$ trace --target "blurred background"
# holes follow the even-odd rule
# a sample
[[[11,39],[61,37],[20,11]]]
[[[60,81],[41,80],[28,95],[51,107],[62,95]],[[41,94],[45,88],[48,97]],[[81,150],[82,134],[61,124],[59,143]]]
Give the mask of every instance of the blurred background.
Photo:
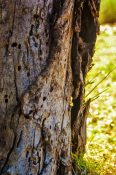
[[[86,84],[86,93],[85,98],[86,100],[91,99],[91,103],[90,112],[87,121],[87,138],[86,153],[83,158],[78,158],[77,163],[81,170],[83,170],[83,174],[96,175],[116,175],[116,0],[101,0],[100,14],[99,21],[101,25],[100,28],[100,34],[97,39],[93,61],[93,66],[88,74]]]
[[[106,23],[115,23],[116,21],[116,0],[101,0],[101,4],[100,15],[99,20],[101,24]]]

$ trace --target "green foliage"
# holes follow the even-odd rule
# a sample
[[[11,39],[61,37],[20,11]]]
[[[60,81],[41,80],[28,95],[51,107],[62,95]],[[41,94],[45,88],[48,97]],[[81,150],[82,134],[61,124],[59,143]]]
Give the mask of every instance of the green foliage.
[[[116,22],[116,0],[101,0],[100,14],[100,18],[99,19],[100,23],[103,23]]]
[[[116,134],[115,136],[116,130],[116,104],[115,100],[116,96],[116,69],[114,69],[116,66],[116,48],[115,50],[116,42],[116,26],[104,25],[106,26],[101,26],[101,33],[98,37],[96,45],[96,51],[93,60],[94,66],[88,74],[87,78],[86,87],[86,100],[95,97],[98,93],[100,97],[91,102],[90,113],[87,120],[87,135],[88,135],[86,148],[86,152],[83,158],[82,156],[79,157],[75,157],[77,165],[82,171],[84,175],[88,174],[89,175],[116,175],[116,149],[115,145],[116,141]],[[95,89],[91,93],[89,93],[91,89]],[[103,79],[105,80],[100,83],[99,82]],[[99,85],[95,88],[94,87],[98,84]],[[108,75],[109,71],[111,73]]]

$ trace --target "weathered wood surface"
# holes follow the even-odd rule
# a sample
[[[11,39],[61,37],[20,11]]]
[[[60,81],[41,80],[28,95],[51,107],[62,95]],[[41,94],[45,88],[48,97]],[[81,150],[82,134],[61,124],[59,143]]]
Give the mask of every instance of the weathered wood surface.
[[[86,112],[90,103],[84,104],[84,82],[86,74],[90,68],[92,59],[94,46],[98,29],[98,25],[97,20],[99,8],[99,0],[33,0],[0,0],[0,174],[9,175],[72,175],[72,167],[71,152],[75,153],[77,150],[78,154],[84,150],[86,139]],[[73,99],[73,108],[71,104],[71,96]]]

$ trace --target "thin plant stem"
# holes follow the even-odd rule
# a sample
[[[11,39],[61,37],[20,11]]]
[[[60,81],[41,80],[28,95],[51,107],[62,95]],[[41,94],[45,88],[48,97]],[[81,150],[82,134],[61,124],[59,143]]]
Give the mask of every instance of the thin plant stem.
[[[95,99],[101,97],[98,95],[102,95],[101,94],[108,90],[108,88],[104,90],[97,94],[93,97],[91,98],[91,102],[95,100]]]
[[[116,68],[115,66],[105,77],[102,77],[104,78],[100,80],[89,92],[85,97],[86,97],[92,93],[90,92],[93,92],[99,85],[100,84],[113,72]]]

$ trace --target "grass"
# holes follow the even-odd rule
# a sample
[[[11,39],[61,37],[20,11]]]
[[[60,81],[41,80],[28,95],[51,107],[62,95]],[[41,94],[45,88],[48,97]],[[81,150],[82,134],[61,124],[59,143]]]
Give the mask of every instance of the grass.
[[[100,18],[99,19],[100,23],[105,23],[108,22],[106,23],[111,22],[109,23],[114,22],[116,21],[116,0],[101,0],[100,13]]]
[[[87,135],[88,135],[86,148],[86,152],[83,158],[76,158],[77,164],[80,169],[83,170],[83,174],[94,175],[116,175],[116,145],[115,147],[116,141],[116,104],[115,100],[116,96],[116,69],[114,69],[116,66],[116,25],[108,26],[110,25],[101,26],[101,34],[98,36],[95,50],[96,50],[93,60],[94,66],[90,72],[88,73],[86,85],[86,100],[90,98],[97,97],[96,100],[91,101],[90,113],[87,120]],[[95,84],[100,84],[95,88],[93,88],[97,85]],[[92,92],[91,89],[95,89]],[[102,93],[100,92],[105,91]],[[105,81],[100,81],[103,80]]]

